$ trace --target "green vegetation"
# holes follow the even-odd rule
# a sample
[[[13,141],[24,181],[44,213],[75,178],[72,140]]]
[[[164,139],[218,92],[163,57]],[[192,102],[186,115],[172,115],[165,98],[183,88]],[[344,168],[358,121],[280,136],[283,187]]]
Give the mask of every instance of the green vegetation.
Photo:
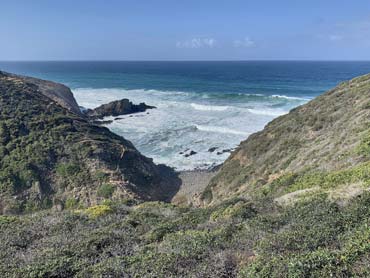
[[[12,216],[0,215],[0,226],[2,225],[9,224],[16,221],[18,219],[14,216]]]
[[[67,198],[65,202],[65,208],[68,209],[74,209],[79,207],[80,205],[79,201],[75,198]]]
[[[269,198],[252,201],[235,199],[224,202],[219,205],[206,208],[181,208],[169,204],[156,202],[128,206],[121,203],[113,202],[74,211],[65,211],[61,213],[45,211],[30,215],[0,219],[2,250],[0,254],[0,272],[6,277],[99,277],[109,275],[116,277],[122,276],[141,277],[350,277],[368,277],[370,269],[370,193],[365,193],[347,206],[342,207],[322,196],[296,203],[292,206],[284,207],[277,206]]]
[[[91,218],[95,218],[100,217],[113,212],[113,210],[110,206],[106,204],[101,204],[103,205],[98,205],[90,207],[89,207],[85,209],[76,210],[75,212],[84,214]]]
[[[98,188],[97,195],[101,197],[108,198],[110,198],[114,192],[115,191],[115,187],[113,185],[106,183],[104,183]]]
[[[222,205],[219,209],[215,210],[210,216],[210,220],[215,221],[240,218],[245,219],[253,217],[256,213],[255,209],[254,209],[252,204],[244,201],[245,200],[235,200],[237,201],[230,204],[226,203],[226,206]]]
[[[334,189],[342,185],[347,185],[357,183],[362,183],[363,187],[365,188],[370,186],[370,162],[365,162],[351,168],[337,171],[326,172],[322,172],[294,173],[288,173],[279,177],[270,184],[264,186],[261,191],[262,191],[264,195],[271,194],[276,196],[276,194],[284,194],[310,188],[317,187],[324,189]]]
[[[75,175],[79,173],[81,169],[80,168],[78,164],[74,163],[62,163],[64,164],[59,164],[56,168],[56,170],[57,174],[61,176],[63,178],[68,178]]]
[[[360,144],[357,150],[358,150],[358,153],[364,156],[369,157],[370,155],[370,127],[368,127],[365,131],[363,135],[362,134],[362,139]]]

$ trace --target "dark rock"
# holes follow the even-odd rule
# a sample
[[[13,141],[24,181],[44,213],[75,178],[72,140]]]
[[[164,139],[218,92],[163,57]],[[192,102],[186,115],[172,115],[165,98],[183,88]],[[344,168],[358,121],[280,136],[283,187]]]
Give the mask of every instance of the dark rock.
[[[212,147],[208,149],[208,152],[213,152],[219,147]]]
[[[124,118],[118,117],[113,120],[122,120]]]
[[[113,123],[113,121],[111,120],[104,120],[106,121],[100,120],[96,120],[92,121],[93,124],[100,125],[104,125]]]
[[[124,115],[146,111],[148,109],[152,109],[156,107],[152,106],[149,106],[144,103],[140,103],[139,105],[134,104],[127,99],[123,99],[115,101],[114,101],[107,104],[104,104],[94,109],[89,109],[84,113],[88,116],[94,119],[100,118],[100,119],[105,117],[108,116],[115,116]]]
[[[183,156],[187,157],[197,154],[197,152],[196,152],[192,150],[191,151]]]
[[[178,153],[182,155],[189,151],[189,149],[188,148],[183,151],[182,151]]]
[[[233,150],[231,149],[223,149],[222,151],[219,151],[218,150],[217,155],[220,155],[224,153],[229,153]]]

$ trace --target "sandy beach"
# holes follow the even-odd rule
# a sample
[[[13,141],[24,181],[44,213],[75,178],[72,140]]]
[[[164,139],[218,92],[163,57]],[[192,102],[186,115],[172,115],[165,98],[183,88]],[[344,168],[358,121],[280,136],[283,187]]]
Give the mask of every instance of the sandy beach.
[[[218,166],[210,170],[201,170],[183,171],[179,172],[178,176],[181,180],[182,183],[178,191],[172,199],[171,202],[175,204],[182,205],[190,205],[197,206],[198,204],[197,200],[200,194],[206,187],[209,183],[212,178],[217,174]]]

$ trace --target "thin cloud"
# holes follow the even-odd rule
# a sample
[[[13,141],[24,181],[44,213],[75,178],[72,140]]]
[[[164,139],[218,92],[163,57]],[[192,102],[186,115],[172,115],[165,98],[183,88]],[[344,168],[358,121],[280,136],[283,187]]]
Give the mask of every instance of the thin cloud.
[[[334,35],[329,35],[329,40],[334,41],[339,41],[343,40],[344,37],[340,35],[338,35],[332,34]]]
[[[243,38],[245,39],[239,40],[235,40],[233,43],[234,47],[239,48],[243,47],[246,48],[254,47],[255,45],[255,41],[252,40],[248,37]]]
[[[183,41],[179,41],[176,43],[176,47],[179,48],[190,48],[194,49],[201,48],[212,48],[215,46],[216,42],[217,41],[213,38],[194,38],[189,40]]]

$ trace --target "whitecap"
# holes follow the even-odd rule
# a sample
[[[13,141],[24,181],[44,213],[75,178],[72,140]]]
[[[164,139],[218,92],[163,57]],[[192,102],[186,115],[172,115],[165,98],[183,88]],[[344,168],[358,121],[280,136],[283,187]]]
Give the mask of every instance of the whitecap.
[[[281,98],[289,100],[296,100],[303,101],[307,101],[311,100],[309,98],[295,97],[283,95],[273,95],[270,97],[275,98]]]
[[[220,106],[208,105],[204,105],[193,103],[191,103],[191,105],[195,110],[204,111],[224,111],[230,108],[228,107],[230,106]]]
[[[196,128],[201,131],[209,132],[213,132],[230,134],[241,135],[245,135],[245,136],[249,135],[249,133],[242,131],[231,129],[223,127],[216,126],[212,126],[196,125]]]
[[[253,114],[259,115],[274,116],[279,116],[283,115],[287,113],[287,111],[285,111],[274,109],[275,110],[268,109],[264,108],[266,109],[248,109],[249,112]]]

